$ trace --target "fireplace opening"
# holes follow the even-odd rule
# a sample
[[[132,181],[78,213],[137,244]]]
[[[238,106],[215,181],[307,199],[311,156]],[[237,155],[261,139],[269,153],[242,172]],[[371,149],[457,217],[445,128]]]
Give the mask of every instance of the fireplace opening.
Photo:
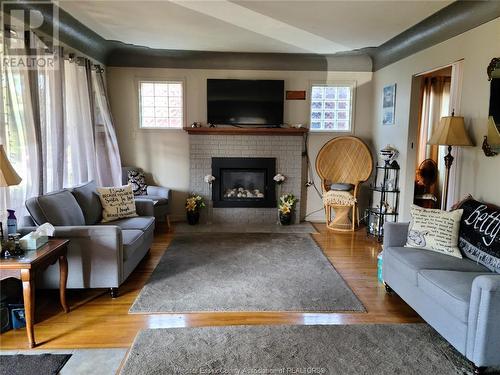
[[[273,180],[276,169],[276,158],[232,158],[212,158],[212,173],[216,179],[213,184],[212,197],[214,207],[276,207],[275,186]]]

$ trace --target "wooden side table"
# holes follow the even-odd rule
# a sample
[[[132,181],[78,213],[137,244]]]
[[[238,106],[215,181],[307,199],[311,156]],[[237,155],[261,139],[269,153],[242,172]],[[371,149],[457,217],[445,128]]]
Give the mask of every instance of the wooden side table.
[[[42,271],[59,260],[60,274],[60,281],[59,285],[60,293],[60,301],[65,313],[69,312],[69,308],[66,301],[65,295],[68,272],[67,253],[67,246],[70,240],[62,239],[51,239],[47,244],[36,250],[27,250],[23,256],[4,259],[0,259],[0,280],[10,277],[14,277],[22,280],[23,290],[23,295],[25,311],[26,327],[28,338],[29,347],[32,348],[36,345],[34,334],[35,292],[35,279],[37,271]]]

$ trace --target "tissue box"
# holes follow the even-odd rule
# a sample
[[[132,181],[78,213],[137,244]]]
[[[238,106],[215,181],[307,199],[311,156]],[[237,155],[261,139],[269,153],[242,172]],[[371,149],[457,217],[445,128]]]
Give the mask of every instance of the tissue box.
[[[35,250],[42,246],[48,242],[48,236],[43,235],[39,236],[35,236],[33,232],[26,235],[20,239],[20,245],[23,250]]]

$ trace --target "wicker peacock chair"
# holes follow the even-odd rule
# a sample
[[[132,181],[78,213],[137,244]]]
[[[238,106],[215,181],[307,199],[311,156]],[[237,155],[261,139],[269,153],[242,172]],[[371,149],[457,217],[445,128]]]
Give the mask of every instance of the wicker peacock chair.
[[[316,169],[321,181],[326,219],[328,228],[333,230],[344,231],[354,231],[356,227],[356,220],[359,227],[359,210],[357,202],[360,184],[366,181],[371,175],[373,168],[373,162],[371,153],[368,147],[361,139],[351,136],[341,136],[331,140],[321,148],[316,159]],[[333,192],[331,188],[331,184],[344,184],[346,191],[338,192]],[[332,209],[335,210],[335,216],[332,220]],[[352,220],[348,217],[351,211]]]

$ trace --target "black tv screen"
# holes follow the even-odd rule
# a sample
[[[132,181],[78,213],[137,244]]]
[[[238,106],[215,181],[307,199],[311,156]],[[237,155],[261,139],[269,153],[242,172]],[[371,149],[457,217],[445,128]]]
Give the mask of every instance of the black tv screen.
[[[257,125],[278,126],[283,124],[284,80],[249,80],[227,79],[207,79],[207,122],[211,124],[246,125]]]

